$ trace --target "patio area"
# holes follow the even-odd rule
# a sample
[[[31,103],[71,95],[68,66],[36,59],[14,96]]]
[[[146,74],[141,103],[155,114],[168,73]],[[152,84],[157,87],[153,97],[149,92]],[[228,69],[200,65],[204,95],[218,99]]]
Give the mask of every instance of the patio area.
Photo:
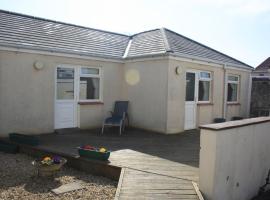
[[[78,156],[76,147],[87,144],[99,147],[105,147],[112,151],[109,161],[111,165],[121,167],[122,171],[116,194],[116,199],[198,199],[196,192],[191,181],[198,182],[199,149],[200,149],[199,141],[200,135],[198,130],[188,131],[184,133],[173,135],[166,135],[150,132],[134,129],[128,129],[123,135],[119,136],[117,129],[107,129],[103,135],[100,135],[100,130],[76,130],[59,133],[47,134],[38,136],[42,144],[37,148],[46,149],[51,151],[64,153],[74,156]]]

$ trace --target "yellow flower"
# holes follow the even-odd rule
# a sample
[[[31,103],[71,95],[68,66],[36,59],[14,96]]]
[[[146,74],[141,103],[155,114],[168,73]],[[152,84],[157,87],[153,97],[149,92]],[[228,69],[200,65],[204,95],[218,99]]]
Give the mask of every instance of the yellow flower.
[[[43,160],[43,161],[47,161],[51,160],[51,158],[47,156],[48,157],[44,157]]]
[[[99,152],[104,153],[107,151],[105,148],[101,147],[99,150]]]

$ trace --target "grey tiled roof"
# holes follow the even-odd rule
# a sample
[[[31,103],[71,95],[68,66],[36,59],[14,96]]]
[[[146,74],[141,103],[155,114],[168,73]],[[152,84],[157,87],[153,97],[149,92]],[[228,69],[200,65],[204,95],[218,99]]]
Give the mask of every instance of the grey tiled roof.
[[[161,31],[160,29],[156,29],[156,30],[149,31],[140,33],[133,36],[132,37],[129,49],[128,48],[128,52],[127,57],[133,57],[142,56],[150,54],[155,54],[166,53],[166,49],[164,43],[164,39],[161,33]]]
[[[172,52],[176,54],[186,55],[190,56],[194,56],[207,59],[213,60],[224,63],[229,63],[239,65],[243,65],[247,66],[248,65],[231,57],[206,46],[186,37],[167,29],[165,29],[166,36],[170,47]]]
[[[118,58],[122,58],[129,40],[129,36],[103,31],[82,27],[38,18],[1,11],[0,14],[0,45],[7,46],[12,46],[30,49],[34,49],[68,53],[84,55],[105,57]]]
[[[269,57],[265,60],[258,66],[257,67],[255,71],[258,70],[259,71],[263,70],[267,70],[270,69],[270,57]]]
[[[152,30],[136,34],[131,36],[74,25],[35,17],[25,15],[6,11],[0,10],[0,46],[12,47],[47,51],[100,57],[118,59],[126,59],[136,57],[141,57],[153,55],[168,54],[187,56],[191,56],[226,63],[234,64],[246,67],[251,67],[246,64],[197,42],[165,28]]]

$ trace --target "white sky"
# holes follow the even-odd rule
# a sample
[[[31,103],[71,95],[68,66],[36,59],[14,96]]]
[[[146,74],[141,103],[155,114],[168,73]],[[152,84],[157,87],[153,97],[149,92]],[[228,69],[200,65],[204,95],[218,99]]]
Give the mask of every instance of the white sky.
[[[156,28],[165,27],[220,51],[255,67],[268,57],[270,56],[270,0],[132,0],[134,1],[126,0],[0,0],[0,9],[8,10],[41,17],[100,29],[128,34],[133,34],[138,32]]]

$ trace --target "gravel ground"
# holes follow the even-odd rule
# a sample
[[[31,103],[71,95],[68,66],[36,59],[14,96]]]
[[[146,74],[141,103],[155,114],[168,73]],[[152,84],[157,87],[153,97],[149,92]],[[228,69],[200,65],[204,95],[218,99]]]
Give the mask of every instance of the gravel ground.
[[[116,191],[117,182],[102,177],[98,177],[66,167],[63,168],[55,177],[47,178],[43,178],[37,177],[34,168],[31,164],[33,158],[22,154],[6,154],[0,152],[0,200],[7,200],[11,199],[16,200],[40,200],[44,199],[49,200],[58,200],[62,199],[69,200],[78,199],[82,200],[87,199],[95,199],[100,200],[113,199]],[[63,184],[70,183],[78,180],[82,181],[85,188],[83,189],[58,195],[51,192],[51,189],[57,188]]]

